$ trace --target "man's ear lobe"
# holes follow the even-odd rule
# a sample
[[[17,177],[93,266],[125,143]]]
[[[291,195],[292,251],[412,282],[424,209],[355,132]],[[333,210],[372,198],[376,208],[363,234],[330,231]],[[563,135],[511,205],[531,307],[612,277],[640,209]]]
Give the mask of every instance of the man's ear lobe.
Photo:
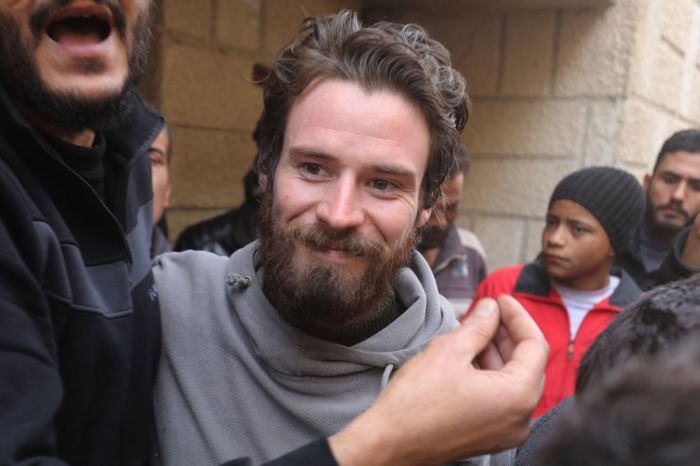
[[[644,191],[647,191],[651,182],[651,177],[649,174],[645,174],[643,180],[642,184]]]

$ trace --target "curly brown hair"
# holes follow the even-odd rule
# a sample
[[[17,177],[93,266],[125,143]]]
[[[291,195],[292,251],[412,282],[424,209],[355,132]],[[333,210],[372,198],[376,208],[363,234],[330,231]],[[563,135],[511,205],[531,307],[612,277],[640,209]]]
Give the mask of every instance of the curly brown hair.
[[[260,123],[260,147],[257,170],[268,177],[268,189],[272,190],[275,168],[280,158],[288,115],[295,100],[311,82],[319,78],[327,78],[351,81],[370,91],[384,89],[399,93],[418,106],[425,117],[431,134],[431,147],[426,171],[421,188],[421,208],[428,208],[433,206],[440,192],[440,187],[452,165],[456,163],[454,154],[459,143],[458,137],[467,122],[469,110],[465,81],[462,75],[452,67],[450,55],[444,46],[432,38],[418,25],[381,22],[368,26],[363,26],[354,12],[343,10],[336,14],[305,19],[296,37],[283,49],[275,60],[264,83],[264,108]]]

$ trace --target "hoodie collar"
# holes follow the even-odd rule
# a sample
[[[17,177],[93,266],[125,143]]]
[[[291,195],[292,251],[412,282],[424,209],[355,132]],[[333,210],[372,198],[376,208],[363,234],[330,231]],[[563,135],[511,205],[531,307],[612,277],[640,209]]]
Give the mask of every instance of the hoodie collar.
[[[352,346],[345,346],[313,337],[302,332],[284,321],[266,298],[261,288],[262,270],[256,269],[254,257],[257,246],[257,241],[232,256],[227,265],[226,276],[247,276],[253,280],[243,290],[227,287],[229,301],[236,309],[235,314],[248,334],[250,343],[255,353],[276,371],[290,375],[335,376],[359,372],[374,367],[399,366],[422,348],[436,334],[445,332],[457,326],[454,314],[445,300],[439,297],[433,276],[427,264],[420,254],[414,253],[410,264],[399,272],[398,284],[395,290],[397,300],[406,310],[392,323],[367,339]]]

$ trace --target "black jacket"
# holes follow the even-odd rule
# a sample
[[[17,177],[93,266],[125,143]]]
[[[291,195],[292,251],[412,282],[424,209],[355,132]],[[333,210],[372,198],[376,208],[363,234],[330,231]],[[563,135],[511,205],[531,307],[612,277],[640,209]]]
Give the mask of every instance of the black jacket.
[[[112,210],[108,209],[96,192],[66,164],[18,111],[6,93],[0,88],[0,381],[0,464],[142,465],[149,462],[153,427],[152,385],[160,342],[158,304],[150,269],[151,203],[150,163],[145,151],[163,127],[162,119],[147,109],[139,96],[132,96],[134,111],[126,125],[105,135],[108,156],[120,167]]]
[[[220,215],[188,227],[179,236],[174,247],[174,251],[195,250],[203,250],[227,257],[258,238],[256,216],[259,204],[259,199],[254,197],[247,200],[239,207]]]

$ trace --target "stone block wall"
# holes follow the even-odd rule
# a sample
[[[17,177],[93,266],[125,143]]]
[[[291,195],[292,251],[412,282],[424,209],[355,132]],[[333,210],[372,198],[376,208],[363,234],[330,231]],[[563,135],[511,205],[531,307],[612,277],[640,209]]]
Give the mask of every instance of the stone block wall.
[[[487,9],[477,8],[443,14],[426,10],[419,5],[401,11],[400,20],[420,22],[450,49],[457,65],[467,78],[472,102],[472,116],[462,138],[472,157],[472,167],[467,179],[459,222],[479,235],[489,257],[490,269],[533,259],[538,252],[544,215],[553,186],[567,173],[584,166],[605,164],[626,168],[639,177],[649,169],[663,140],[675,130],[700,124],[700,70],[698,62],[700,39],[699,6],[695,0],[619,0],[610,4],[582,6]]]

